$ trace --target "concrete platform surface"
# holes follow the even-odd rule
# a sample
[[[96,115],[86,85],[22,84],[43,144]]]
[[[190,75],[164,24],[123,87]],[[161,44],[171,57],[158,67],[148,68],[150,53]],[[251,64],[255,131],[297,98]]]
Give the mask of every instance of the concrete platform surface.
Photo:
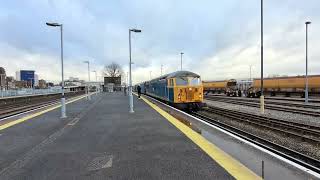
[[[234,179],[231,175],[187,137],[157,112],[144,102],[135,98],[135,113],[131,114],[128,111],[128,97],[120,93],[107,94],[103,93],[93,96],[91,102],[83,99],[67,106],[68,119],[59,119],[60,109],[54,110],[11,127],[0,131],[0,179],[58,179],[62,180],[81,179]]]

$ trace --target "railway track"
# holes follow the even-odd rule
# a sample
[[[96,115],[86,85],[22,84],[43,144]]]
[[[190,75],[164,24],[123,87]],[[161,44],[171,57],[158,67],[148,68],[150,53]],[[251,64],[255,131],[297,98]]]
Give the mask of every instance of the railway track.
[[[7,106],[2,106],[0,112],[0,121],[2,121],[10,117],[27,112],[37,109],[43,108],[49,106],[56,104],[60,102],[59,98],[61,97],[59,96],[56,97],[47,99],[43,99],[37,100],[33,102],[22,103],[20,102],[15,104],[5,105]],[[76,93],[72,94],[66,94],[66,96],[67,98],[74,97],[78,95],[80,95],[83,93]]]
[[[53,101],[49,101],[40,103],[30,104],[26,106],[18,106],[16,107],[12,106],[12,108],[0,111],[0,121],[1,121],[9,117],[26,112],[36,109],[37,109],[49,106],[55,104],[56,104],[60,101],[58,100],[51,100]]]
[[[320,173],[320,162],[319,160],[289,148],[253,134],[228,124],[222,121],[217,120],[210,117],[199,112],[185,112],[192,116],[200,119],[206,122],[222,129],[246,140],[280,156],[315,172]],[[292,133],[292,131],[298,131],[297,134],[292,134],[292,136],[301,138],[302,140],[306,139],[310,140],[309,142],[315,143],[319,144],[319,140],[318,140],[313,137],[318,137],[319,139],[320,127],[306,125],[304,124],[281,120],[269,118],[265,119],[250,114],[239,114],[242,112],[237,112],[231,111],[227,112],[218,108],[223,116],[227,115],[231,118],[237,118],[242,121],[244,120],[248,121],[248,119],[259,119],[259,121],[265,123],[264,125],[270,128],[273,126],[278,130],[281,129],[287,130],[287,132]],[[165,108],[169,106],[149,96],[145,96],[154,102],[159,104],[163,104],[163,108],[171,112],[171,110]],[[212,110],[209,112],[213,114],[214,108],[208,108]],[[178,114],[181,112],[177,111],[173,114]],[[238,115],[232,115],[233,113]],[[176,108],[170,107],[174,109]],[[214,112],[217,113],[217,111]]]
[[[269,140],[250,133],[221,121],[212,118],[199,112],[194,112],[190,114],[209,123],[219,127],[248,141],[258,145],[268,150],[294,162],[307,168],[319,173],[320,171],[320,161],[314,158],[299,152],[276,143]],[[292,129],[297,128],[294,124],[290,124],[286,122],[279,123],[273,123],[274,127],[273,129],[278,132],[282,132],[282,133],[286,132],[292,136],[297,137],[300,135],[295,134],[288,130],[279,131],[279,128],[287,126],[287,129]],[[245,115],[241,115],[238,113],[233,111],[232,113],[224,111],[225,112],[221,115],[234,120],[247,121],[249,116]],[[318,143],[320,142],[313,139],[303,134],[301,138],[306,139],[311,142]],[[318,130],[310,131],[306,130],[302,126],[303,132],[312,134],[314,137],[314,133],[318,134]],[[263,124],[262,126],[265,128],[273,128],[269,120],[269,124]],[[255,117],[259,119],[255,124],[256,125],[261,122],[260,117]],[[218,112],[211,109],[210,113],[216,113]],[[224,112],[219,107],[219,112]],[[253,117],[250,118],[253,119]]]
[[[320,106],[316,105],[312,105],[302,104],[283,102],[267,101],[265,105],[266,110],[267,109],[281,111],[294,113],[312,116],[319,117],[320,117],[320,112],[315,111],[306,109],[302,109],[305,108],[316,109],[320,109]],[[205,99],[210,100],[228,103],[253,107],[255,107],[259,108],[260,106],[259,101],[255,100],[249,100],[238,98],[219,97],[213,96],[205,96]],[[293,108],[295,107],[301,107],[299,108]]]
[[[277,100],[286,101],[301,102],[305,102],[305,99],[304,98],[298,99],[300,98],[288,98],[282,97],[284,98],[278,97],[265,97],[265,99],[272,100]],[[320,99],[318,98],[316,99],[309,99],[308,101],[311,103],[320,103]]]
[[[299,138],[299,139],[320,145],[320,127],[289,121],[261,116],[251,114],[227,109],[215,107],[209,107],[204,111],[226,117],[236,121],[249,124],[274,131],[280,132],[295,138]]]
[[[265,100],[277,101],[281,101],[296,102],[304,103],[305,101],[305,99],[303,98],[281,97],[275,97],[265,96]],[[224,94],[208,94],[204,96],[208,96],[215,97],[230,98],[242,98],[240,97],[233,97],[227,96]],[[320,98],[312,98],[310,99],[309,97],[309,103],[319,104],[320,106]],[[248,100],[257,100],[257,98],[252,98],[254,99],[248,98]]]

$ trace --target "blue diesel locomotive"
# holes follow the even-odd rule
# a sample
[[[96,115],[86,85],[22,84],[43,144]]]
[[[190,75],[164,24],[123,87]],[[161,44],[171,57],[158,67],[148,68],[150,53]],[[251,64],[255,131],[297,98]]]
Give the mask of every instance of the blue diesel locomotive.
[[[164,75],[154,79],[136,85],[135,90],[138,85],[141,87],[141,93],[145,94],[160,100],[177,108],[185,110],[187,109],[192,110],[197,110],[203,107],[203,89],[202,82],[199,75],[189,71],[179,71]]]

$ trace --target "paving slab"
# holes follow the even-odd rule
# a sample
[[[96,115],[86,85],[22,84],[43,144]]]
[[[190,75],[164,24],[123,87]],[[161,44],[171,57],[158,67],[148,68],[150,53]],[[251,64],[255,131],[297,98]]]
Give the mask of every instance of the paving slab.
[[[128,113],[128,96],[124,96],[123,93],[102,93],[89,102],[84,100],[69,105],[70,117],[66,120],[57,119],[58,109],[4,130],[0,134],[0,142],[5,136],[8,147],[23,144],[10,150],[0,144],[1,165],[0,179],[101,179],[234,179],[231,175],[181,132],[156,111],[141,100],[134,97],[135,113]],[[4,155],[14,149],[10,156]]]

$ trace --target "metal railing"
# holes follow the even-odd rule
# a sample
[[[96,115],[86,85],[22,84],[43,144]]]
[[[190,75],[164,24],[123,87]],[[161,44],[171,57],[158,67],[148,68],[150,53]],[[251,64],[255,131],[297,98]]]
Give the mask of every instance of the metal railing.
[[[38,95],[53,94],[57,93],[61,93],[61,88],[57,88],[43,89],[38,89],[26,88],[26,89],[8,90],[0,90],[0,98],[12,97],[19,96],[23,96]],[[66,89],[65,88],[65,92],[67,92],[70,90]]]

